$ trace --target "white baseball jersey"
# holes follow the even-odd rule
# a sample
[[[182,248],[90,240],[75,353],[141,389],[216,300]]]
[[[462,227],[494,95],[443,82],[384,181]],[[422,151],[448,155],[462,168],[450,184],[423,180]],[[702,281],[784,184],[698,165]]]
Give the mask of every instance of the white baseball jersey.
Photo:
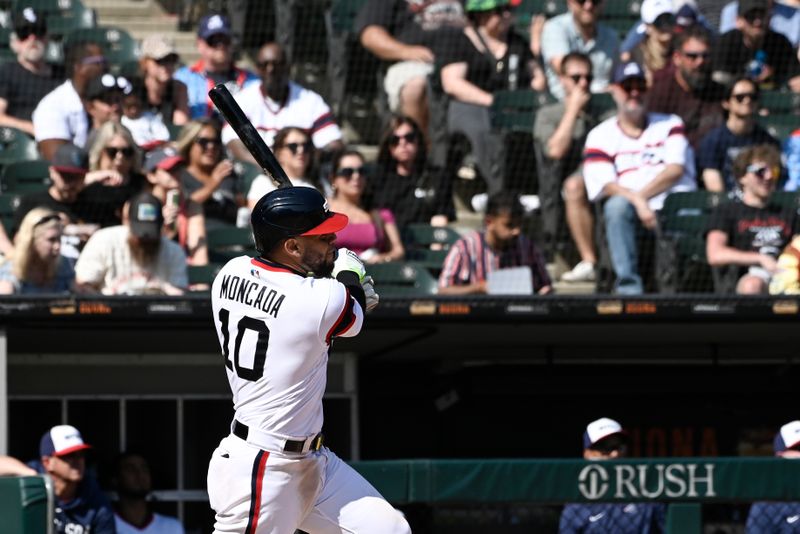
[[[67,80],[43,97],[32,114],[36,142],[48,139],[60,139],[69,141],[79,147],[85,147],[90,127],[89,119],[81,99],[70,80]]]
[[[344,285],[334,279],[305,277],[289,269],[258,258],[242,256],[227,263],[214,280],[211,291],[214,318],[232,392],[236,420],[252,428],[266,433],[296,440],[306,438],[320,432],[323,423],[322,398],[325,390],[328,351],[334,338],[354,336],[359,332],[363,321],[363,311]]]
[[[678,164],[684,167],[684,174],[670,189],[650,198],[648,204],[652,210],[660,210],[668,193],[696,189],[695,172],[693,152],[684,134],[684,125],[679,116],[649,113],[646,127],[638,138],[628,137],[620,127],[616,117],[609,118],[590,131],[585,144],[583,174],[589,199],[593,201],[602,198],[605,184],[617,183],[621,186],[638,192],[649,183],[669,164]]]
[[[128,523],[117,514],[115,514],[115,525],[117,534],[184,534],[184,528],[177,519],[153,513],[151,517],[151,521],[144,527],[140,529]]]
[[[297,84],[289,81],[289,95],[284,106],[263,94],[261,84],[251,84],[236,94],[235,98],[245,114],[261,135],[268,146],[272,147],[275,134],[284,127],[294,126],[308,131],[315,146],[320,149],[331,142],[342,139],[342,133],[335,121],[332,112],[320,95]],[[238,138],[230,125],[226,125],[222,132],[222,142],[227,145],[231,141]]]

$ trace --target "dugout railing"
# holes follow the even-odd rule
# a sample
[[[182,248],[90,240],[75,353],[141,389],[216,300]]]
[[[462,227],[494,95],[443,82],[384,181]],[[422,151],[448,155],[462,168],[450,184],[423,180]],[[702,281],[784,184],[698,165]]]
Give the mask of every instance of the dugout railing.
[[[614,460],[601,462],[566,459],[427,460],[364,461],[352,464],[389,500],[397,506],[423,505],[430,508],[489,507],[494,505],[533,504],[551,507],[550,524],[559,513],[561,505],[568,503],[663,503],[666,508],[664,534],[698,534],[705,531],[704,506],[717,504],[744,505],[758,501],[800,502],[800,462],[778,458],[708,458],[696,457]],[[8,520],[9,534],[33,534],[41,532],[50,510],[51,489],[45,486],[46,479],[39,477],[0,477],[0,515]],[[491,532],[515,532],[530,528],[532,532],[554,532],[558,530],[541,530],[542,517],[527,526],[518,518],[506,527],[497,520]],[[742,519],[713,527],[715,532],[740,532],[744,526]],[[415,531],[432,532],[450,531],[445,527],[438,528],[430,518],[425,525],[416,519]],[[462,532],[479,531],[483,526],[473,524],[473,529],[462,528]],[[765,525],[758,532],[771,532]]]

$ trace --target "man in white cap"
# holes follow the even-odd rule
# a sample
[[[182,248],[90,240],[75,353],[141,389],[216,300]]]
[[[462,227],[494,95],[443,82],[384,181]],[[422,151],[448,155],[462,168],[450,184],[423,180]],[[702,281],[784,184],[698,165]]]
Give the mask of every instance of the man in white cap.
[[[750,509],[746,524],[746,534],[763,534],[800,532],[800,502],[754,502]],[[800,420],[794,420],[782,426],[774,438],[774,454],[778,457],[790,459],[800,458]]]
[[[562,512],[559,527],[559,534],[575,534],[589,532],[624,534],[646,534],[663,532],[665,519],[665,506],[660,503],[572,503],[566,505]],[[611,418],[600,418],[588,424],[583,436],[583,459],[597,461],[624,458],[627,453],[628,435],[619,423]]]
[[[0,457],[0,475],[33,476],[44,473],[51,477],[56,498],[54,521],[54,534],[90,533],[95,534],[115,534],[114,514],[109,501],[93,477],[86,475],[86,462],[85,451],[92,447],[85,443],[79,431],[71,425],[58,425],[53,427],[43,435],[40,441],[40,461],[30,462],[30,467],[10,457]]]

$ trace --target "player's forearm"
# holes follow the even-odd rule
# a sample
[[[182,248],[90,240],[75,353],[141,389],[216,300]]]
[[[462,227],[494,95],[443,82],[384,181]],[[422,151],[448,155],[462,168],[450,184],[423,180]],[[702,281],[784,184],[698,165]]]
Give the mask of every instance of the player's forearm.
[[[12,127],[20,130],[32,136],[34,135],[34,130],[32,121],[25,120],[17,118],[4,113],[0,115],[0,126],[8,127]]]
[[[15,458],[8,456],[0,456],[0,476],[33,476],[38,475],[36,471]]]
[[[564,114],[558,126],[546,144],[547,156],[552,159],[559,160],[565,157],[571,146],[572,142],[572,134],[577,117],[577,113],[567,109]]]
[[[714,266],[737,265],[748,266],[761,265],[761,253],[750,251],[743,251],[726,245],[722,246],[716,246],[708,244],[706,254],[709,265]]]

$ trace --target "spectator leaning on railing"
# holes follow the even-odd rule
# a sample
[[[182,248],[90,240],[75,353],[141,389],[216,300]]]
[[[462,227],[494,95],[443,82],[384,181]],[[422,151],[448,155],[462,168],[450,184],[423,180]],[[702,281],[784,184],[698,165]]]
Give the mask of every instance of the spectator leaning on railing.
[[[567,504],[562,511],[559,527],[559,534],[603,533],[624,534],[659,534],[664,531],[666,506],[661,503],[588,503],[586,504]],[[613,419],[602,418],[589,423],[583,436],[583,456],[585,460],[600,461],[627,457],[628,436],[619,423]]]
[[[40,152],[44,159],[51,160],[59,146],[69,142],[82,148],[86,145],[91,125],[83,100],[89,81],[102,75],[107,67],[107,61],[100,46],[95,42],[80,41],[69,43],[65,51],[64,63],[68,79],[42,98],[32,115],[35,137]]]
[[[745,528],[746,534],[786,534],[798,532],[800,519],[800,502],[754,502],[749,511]],[[788,459],[800,459],[800,421],[796,420],[783,425],[775,436],[774,441],[774,452],[775,456]]]
[[[13,18],[14,30],[10,36],[10,47],[16,54],[16,61],[9,61],[0,66],[0,126],[16,127],[30,135],[34,134],[32,119],[33,111],[42,98],[63,81],[63,71],[47,63],[45,57],[48,40],[46,22],[43,14],[32,7],[22,7]]]
[[[781,206],[770,203],[770,197],[774,191],[781,172],[779,151],[773,145],[759,145],[744,149],[733,162],[733,174],[741,190],[741,201],[722,202],[714,211],[708,225],[706,241],[706,254],[709,264],[719,271],[717,292],[735,292],[739,294],[765,294],[777,269],[777,258],[792,238],[800,232],[800,218],[794,205]]]
[[[670,192],[696,189],[693,160],[681,119],[677,116],[649,113],[644,102],[647,87],[644,72],[638,64],[632,62],[619,65],[615,70],[611,92],[617,107],[617,114],[594,128],[588,135],[585,146],[583,171],[589,200],[602,203],[606,238],[616,279],[615,289],[618,294],[640,294],[645,290],[642,277],[639,272],[640,238],[650,243],[657,223],[656,214]]]

